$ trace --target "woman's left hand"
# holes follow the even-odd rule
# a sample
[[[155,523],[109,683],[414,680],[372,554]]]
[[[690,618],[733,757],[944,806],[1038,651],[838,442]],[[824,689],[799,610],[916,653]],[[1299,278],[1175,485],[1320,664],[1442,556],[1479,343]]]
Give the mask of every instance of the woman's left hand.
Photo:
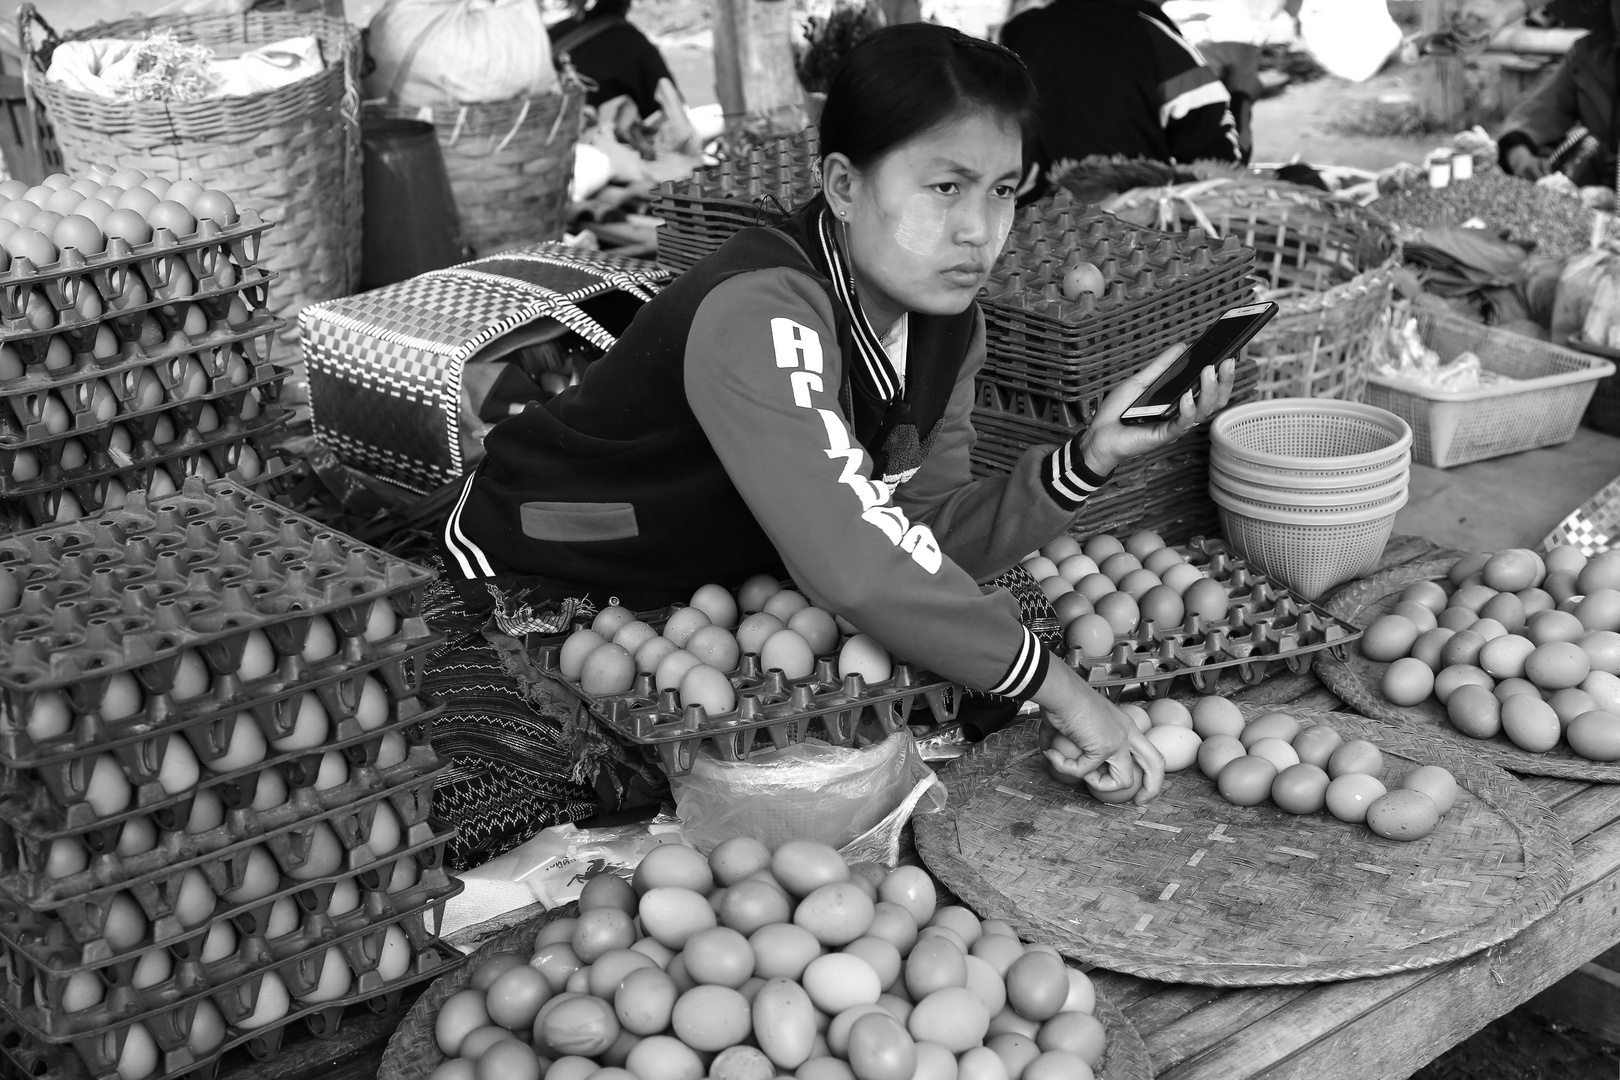
[[[1180,400],[1176,419],[1157,424],[1125,424],[1121,419],[1124,413],[1185,350],[1186,345],[1175,345],[1166,350],[1153,362],[1115,388],[1105,399],[1081,440],[1080,449],[1086,466],[1100,475],[1106,475],[1122,464],[1174,442],[1197,426],[1209,420],[1228,404],[1234,380],[1235,360],[1229,359],[1214,368],[1204,368],[1196,391],[1188,390]]]

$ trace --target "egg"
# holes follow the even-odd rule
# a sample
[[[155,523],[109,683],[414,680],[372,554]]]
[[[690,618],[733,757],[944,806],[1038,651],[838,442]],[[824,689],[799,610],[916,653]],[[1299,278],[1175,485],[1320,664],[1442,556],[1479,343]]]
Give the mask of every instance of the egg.
[[[76,837],[61,837],[51,841],[47,857],[46,875],[49,879],[58,880],[84,871],[88,866],[88,853],[82,843]]]
[[[1620,677],[1601,671],[1594,670],[1582,682],[1580,688],[1592,698],[1598,710],[1620,714]]]
[[[1540,699],[1521,694],[1513,696],[1501,703],[1500,716],[1503,733],[1519,748],[1536,753],[1546,752],[1558,744],[1562,729],[1556,713],[1550,705]]]
[[[1155,726],[1147,732],[1146,737],[1163,755],[1166,772],[1179,772],[1191,766],[1197,760],[1202,741],[1190,728],[1167,726]]]
[[[832,615],[818,607],[807,607],[792,614],[787,621],[787,628],[797,633],[806,640],[815,655],[823,655],[834,651],[838,644],[838,630]]]
[[[1537,613],[1528,620],[1526,636],[1538,646],[1553,642],[1578,642],[1588,631],[1576,616],[1570,613],[1556,610]]]
[[[659,636],[658,631],[642,620],[631,620],[620,627],[613,636],[612,643],[620,646],[633,656],[644,643]]]
[[[1491,620],[1503,626],[1507,632],[1512,633],[1525,628],[1527,615],[1522,601],[1514,593],[1502,592],[1493,597],[1482,606],[1479,613],[1482,620]]]
[[[1119,591],[1128,595],[1139,604],[1146,593],[1162,584],[1157,575],[1144,568],[1139,568],[1124,575],[1119,582]],[[1179,595],[1170,590],[1175,597],[1176,603],[1183,606]]]
[[[586,657],[579,676],[580,687],[587,694],[602,696],[623,694],[629,692],[634,684],[636,669],[633,657],[623,646],[610,643],[602,646]]]
[[[654,674],[665,657],[681,649],[663,636],[655,636],[642,644],[634,653],[634,660],[637,672],[643,674]]]
[[[1252,747],[1257,741],[1267,738],[1274,738],[1290,743],[1301,732],[1301,725],[1293,716],[1279,711],[1262,715],[1246,726],[1238,737],[1245,747]]]
[[[1054,602],[1062,596],[1073,592],[1073,586],[1060,576],[1055,574],[1037,580],[1037,586],[1049,602]]]
[[[1495,679],[1520,678],[1525,674],[1525,662],[1537,646],[1526,637],[1516,634],[1508,634],[1486,642],[1478,654],[1478,666]]]
[[[201,771],[196,756],[191,747],[183,738],[171,737],[166,741],[159,769],[158,780],[160,786],[168,795],[177,795],[192,789],[197,785]]]
[[[1105,620],[1111,628],[1114,634],[1122,636],[1134,633],[1138,627],[1140,620],[1140,609],[1135,599],[1126,593],[1115,591],[1101,597],[1094,601],[1095,614]]]
[[[700,663],[691,667],[682,675],[678,689],[682,706],[701,705],[708,716],[713,717],[731,713],[736,709],[736,696],[734,687],[724,673],[714,667]]]
[[[765,602],[761,610],[776,617],[785,623],[797,612],[809,606],[809,601],[801,594],[793,590],[783,589],[770,596]]]
[[[674,1037],[653,1033],[650,1037],[644,1038],[629,1050],[624,1067],[637,1080],[700,1080],[707,1075],[704,1064],[696,1052]],[[585,1080],[586,1076],[597,1072],[598,1066],[588,1059],[571,1057],[557,1060],[546,1073],[548,1080]],[[581,1074],[576,1076],[566,1069],[565,1062],[582,1061]],[[560,1072],[559,1066],[565,1066]]]
[[[1620,715],[1610,712],[1593,710],[1576,717],[1569,725],[1564,734],[1574,752],[1589,760],[1606,762],[1620,760]]]
[[[660,661],[654,673],[654,682],[657,690],[679,689],[680,684],[687,672],[701,664],[700,660],[694,655],[681,648],[667,655]]]
[[[1413,706],[1427,699],[1434,690],[1436,676],[1434,671],[1421,660],[1409,656],[1393,662],[1385,672],[1381,684],[1383,695],[1396,706]]]
[[[1494,697],[1500,702],[1516,694],[1528,694],[1534,697],[1541,698],[1541,691],[1531,683],[1523,679],[1506,679],[1497,685],[1492,691]]]
[[[1422,791],[1407,789],[1397,789],[1386,793],[1373,801],[1367,810],[1366,824],[1377,836],[1398,841],[1411,841],[1420,839],[1432,833],[1440,818],[1440,811],[1433,799]]]
[[[1202,696],[1192,705],[1191,712],[1193,730],[1205,740],[1217,735],[1239,737],[1246,726],[1241,710],[1227,698],[1211,694]]]
[[[1121,712],[1134,723],[1138,730],[1144,734],[1153,726],[1151,717],[1144,708],[1135,703],[1122,703],[1117,706]]]
[[[838,673],[841,677],[859,673],[868,686],[887,682],[893,675],[891,659],[886,649],[873,638],[864,634],[856,634],[846,640],[838,654]]]
[[[1445,642],[1440,651],[1440,661],[1442,669],[1450,667],[1475,665],[1481,652],[1486,644],[1486,639],[1472,627],[1477,625],[1477,621],[1468,628],[1457,631]]]
[[[1615,675],[1620,675],[1620,633],[1609,631],[1593,631],[1583,636],[1577,643],[1587,655],[1592,671]]]
[[[1491,738],[1501,731],[1500,704],[1495,694],[1481,686],[1465,685],[1454,691],[1446,705],[1448,716],[1454,726],[1464,734],[1477,739]]]
[[[1478,667],[1465,664],[1447,666],[1434,676],[1434,696],[1443,705],[1448,703],[1452,694],[1460,687],[1466,685],[1476,685],[1489,689],[1494,689],[1494,682],[1488,674]]]
[[[683,949],[691,936],[697,932],[717,925],[716,913],[703,894],[690,889],[673,886],[658,886],[649,889],[642,895],[638,910],[641,923],[647,934],[666,947],[675,950]],[[592,957],[581,951],[576,936],[575,948],[583,960],[590,962]],[[628,942],[616,947],[628,948]]]
[[[1182,562],[1163,570],[1161,576],[1163,583],[1184,598],[1192,586],[1204,579],[1204,575],[1195,567],[1190,564]]]
[[[1383,770],[1384,764],[1382,752],[1370,740],[1348,740],[1331,755],[1327,768],[1329,775],[1334,778],[1350,773],[1362,773],[1377,777]]]
[[[132,897],[126,892],[117,892],[108,900],[102,930],[102,936],[108,946],[115,952],[125,951],[142,942],[147,934],[148,924],[144,912]]]
[[[1393,606],[1388,617],[1404,618],[1416,628],[1419,634],[1438,627],[1437,615],[1426,606],[1413,601],[1402,601]]]
[[[1204,623],[1221,622],[1227,618],[1228,595],[1224,586],[1220,583],[1208,578],[1202,578],[1190,585],[1182,595],[1188,615],[1196,614]]]
[[[881,995],[881,980],[869,963],[857,956],[840,953],[829,953],[816,958],[807,965],[800,980],[816,1009],[833,1016],[852,1006],[875,1004]],[[965,983],[965,963],[962,976]]]
[[[786,628],[786,623],[774,615],[762,612],[757,612],[750,615],[739,625],[736,635],[739,647],[743,653],[760,654],[765,643],[772,635]]]
[[[122,811],[131,805],[134,795],[133,789],[117,759],[108,753],[100,753],[89,759],[84,799],[101,817],[109,817]]]
[[[1398,601],[1403,602],[1413,602],[1421,604],[1437,616],[1448,604],[1448,597],[1444,588],[1435,581],[1419,581],[1408,586],[1399,594]]]
[[[123,1046],[117,1051],[115,1070],[119,1080],[144,1080],[159,1069],[160,1052],[156,1042],[145,1024],[139,1021],[132,1021],[123,1031]]]
[[[213,221],[222,228],[227,228],[237,222],[238,214],[233,202],[226,193],[208,188],[190,200],[188,206],[198,219]]]
[[[224,804],[215,789],[205,788],[198,792],[193,800],[192,809],[187,821],[186,832],[190,835],[197,835],[219,827],[224,821]]]
[[[1253,806],[1265,801],[1279,770],[1272,761],[1262,757],[1246,755],[1232,760],[1221,769],[1217,778],[1217,788],[1222,797],[1232,804],[1242,806]]]
[[[284,753],[315,748],[325,743],[329,737],[331,728],[329,715],[317,696],[310,691],[300,696],[292,728],[285,734],[278,738],[270,740],[270,745],[278,751]]]
[[[738,991],[726,987],[709,985],[693,987],[678,998],[672,1011],[671,1030],[686,1045],[699,1052],[716,1052],[741,1043],[751,1032],[751,1005]]]
[[[1324,724],[1313,724],[1301,730],[1291,743],[1301,761],[1325,769],[1332,754],[1344,741],[1342,736],[1336,729]]]
[[[1580,646],[1571,641],[1554,641],[1539,645],[1524,659],[1524,675],[1532,682],[1543,689],[1552,690],[1578,686],[1590,672],[1590,660]]]
[[[488,1026],[490,1020],[486,1006],[486,995],[484,991],[469,990],[459,991],[446,999],[440,1007],[435,1022],[435,1040],[441,1052],[450,1057],[456,1057],[467,1035],[481,1027]]]
[[[1620,630],[1620,592],[1613,588],[1598,588],[1584,595],[1572,612],[1587,630],[1612,632]]]
[[[156,829],[150,818],[143,815],[138,815],[125,820],[120,830],[116,851],[122,858],[130,858],[152,850],[156,845]]]
[[[1211,735],[1203,740],[1198,749],[1197,762],[1200,770],[1204,776],[1212,780],[1217,779],[1222,770],[1229,762],[1246,755],[1246,750],[1235,736],[1227,735]]]
[[[1186,613],[1185,605],[1179,592],[1168,584],[1160,583],[1148,589],[1138,600],[1141,617],[1144,621],[1151,621],[1158,627],[1167,629],[1181,627]]]
[[[624,606],[614,603],[603,607],[593,619],[590,629],[602,637],[604,641],[610,641],[622,626],[635,620],[635,614]]]
[[[1091,602],[1077,592],[1069,591],[1053,600],[1053,609],[1061,626],[1066,627],[1083,615],[1094,613],[1094,608]]]
[[[737,668],[741,654],[737,641],[729,631],[717,626],[710,625],[698,629],[686,640],[685,647],[687,651],[696,656],[705,664],[721,672],[730,672]]]
[[[1065,629],[1065,643],[1069,648],[1078,650],[1082,658],[1089,660],[1106,659],[1112,652],[1117,635],[1112,624],[1100,614],[1082,615]]]
[[[209,920],[215,910],[216,896],[199,869],[190,868],[181,875],[179,889],[173,900],[174,913],[181,926],[188,929],[201,925]]]
[[[852,882],[835,882],[820,886],[799,903],[793,915],[794,923],[807,929],[823,945],[833,947],[846,945],[865,934],[875,915],[875,902]]]
[[[683,607],[675,610],[667,620],[662,632],[665,637],[683,649],[691,637],[697,630],[712,624],[708,615],[701,609],[693,607]]]
[[[1075,584],[1059,573],[1057,562],[1043,555],[1037,554],[1025,558],[1020,564],[1038,583],[1054,577],[1061,577],[1071,585]]]
[[[1084,554],[1077,553],[1067,557],[1056,563],[1055,570],[1057,575],[1074,586],[1087,577],[1100,572],[1096,563]]]
[[[1546,700],[1553,709],[1563,727],[1567,728],[1571,721],[1583,713],[1595,710],[1598,706],[1591,696],[1581,689],[1572,687],[1561,689],[1552,693]]]
[[[808,642],[793,630],[785,628],[771,635],[765,642],[760,651],[760,666],[767,671],[780,669],[788,680],[796,680],[808,677],[815,671],[815,655]]]

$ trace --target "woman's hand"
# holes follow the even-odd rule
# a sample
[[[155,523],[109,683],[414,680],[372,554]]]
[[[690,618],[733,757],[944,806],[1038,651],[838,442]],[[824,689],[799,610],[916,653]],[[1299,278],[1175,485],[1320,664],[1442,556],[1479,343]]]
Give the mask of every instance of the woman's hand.
[[[1085,683],[1068,667],[1055,662],[1034,698],[1046,712],[1038,743],[1058,779],[1071,784],[1085,783],[1100,799],[1117,792],[1119,797],[1109,801],[1131,800],[1141,805],[1158,795],[1163,786],[1164,766],[1162,756],[1123,712]],[[1081,751],[1078,758],[1069,757],[1052,748],[1055,735],[1062,735]]]
[[[1082,457],[1087,467],[1100,475],[1107,475],[1121,464],[1174,442],[1197,426],[1208,421],[1226,405],[1231,395],[1236,361],[1229,359],[1202,372],[1197,390],[1189,390],[1181,397],[1177,418],[1160,424],[1124,424],[1121,419],[1124,413],[1185,350],[1186,345],[1175,345],[1165,351],[1152,363],[1120,384],[1105,399],[1081,440]]]
[[[1537,180],[1547,175],[1549,171],[1549,162],[1537,155],[1527,146],[1520,144],[1509,149],[1507,156],[1508,171],[1517,177],[1528,180]]]

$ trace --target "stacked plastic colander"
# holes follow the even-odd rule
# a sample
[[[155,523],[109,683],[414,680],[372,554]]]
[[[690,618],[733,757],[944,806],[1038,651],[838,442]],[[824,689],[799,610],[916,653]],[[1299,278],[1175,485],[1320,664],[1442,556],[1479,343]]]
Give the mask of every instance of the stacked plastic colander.
[[[1311,600],[1335,586],[1365,574],[1375,566],[1392,531],[1396,513],[1407,501],[1413,435],[1408,423],[1389,411],[1358,403],[1324,399],[1293,398],[1261,401],[1228,409],[1211,423],[1210,493],[1218,507],[1225,538],[1236,551],[1261,570]]]

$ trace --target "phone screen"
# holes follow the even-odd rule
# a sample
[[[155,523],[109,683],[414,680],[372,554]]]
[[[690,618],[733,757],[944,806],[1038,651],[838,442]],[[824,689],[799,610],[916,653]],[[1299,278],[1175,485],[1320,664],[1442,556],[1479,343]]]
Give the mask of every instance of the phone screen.
[[[1278,311],[1277,305],[1269,302],[1229,310],[1213,323],[1121,416],[1125,421],[1146,422],[1171,418],[1179,409],[1179,399],[1190,388],[1195,387],[1204,368],[1214,366],[1237,353]]]

